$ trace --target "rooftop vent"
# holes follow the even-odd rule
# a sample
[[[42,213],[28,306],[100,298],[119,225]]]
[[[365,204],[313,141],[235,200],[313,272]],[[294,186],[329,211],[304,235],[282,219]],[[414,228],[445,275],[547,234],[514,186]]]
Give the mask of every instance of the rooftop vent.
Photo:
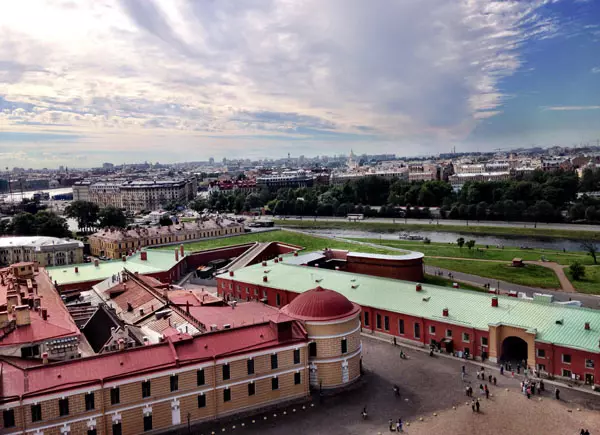
[[[560,320],[556,320],[555,323],[555,324],[559,325],[563,325],[564,321],[564,319],[558,319]]]
[[[590,329],[590,324],[589,322],[585,322],[585,326],[584,324],[585,330],[590,330],[591,328]]]
[[[498,298],[496,297],[492,297],[491,302],[491,306],[494,307],[498,307]]]
[[[229,324],[224,324],[223,327],[223,329],[231,329],[231,325]]]
[[[217,331],[217,329],[218,329],[216,324],[211,324],[210,327],[210,331]]]
[[[416,283],[416,291],[418,292],[422,290],[422,286],[419,282],[417,285]]]
[[[267,282],[268,281],[268,277],[266,276],[267,275],[263,276],[263,282]]]
[[[425,296],[427,297],[423,297],[422,300],[422,301],[427,302],[430,300],[430,296]]]
[[[229,271],[229,276],[234,276],[234,271]]]
[[[444,308],[443,311],[443,315],[444,317],[448,317],[449,316],[449,312],[448,308]]]

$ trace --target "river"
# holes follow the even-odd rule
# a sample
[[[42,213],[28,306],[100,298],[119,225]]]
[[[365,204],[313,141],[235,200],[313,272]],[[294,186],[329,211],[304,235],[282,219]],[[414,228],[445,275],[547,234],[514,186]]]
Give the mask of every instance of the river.
[[[66,194],[73,193],[73,187],[69,187],[67,188],[46,189],[31,191],[27,191],[23,192],[17,191],[18,192],[13,191],[12,194],[4,192],[0,196],[5,202],[13,202],[17,203],[21,202],[23,198],[31,199],[35,193],[47,192],[51,197],[55,195],[62,195]]]
[[[573,239],[551,238],[520,236],[488,236],[473,234],[462,234],[454,232],[438,231],[411,231],[410,234],[429,238],[432,242],[449,243],[455,243],[460,236],[468,240],[473,238],[479,246],[486,245],[494,246],[498,245],[558,250],[575,251],[582,251],[581,245],[582,241]],[[324,229],[302,229],[302,231],[315,234],[345,238],[368,238],[386,240],[399,240],[399,234],[402,232],[390,233],[382,233],[356,230]]]

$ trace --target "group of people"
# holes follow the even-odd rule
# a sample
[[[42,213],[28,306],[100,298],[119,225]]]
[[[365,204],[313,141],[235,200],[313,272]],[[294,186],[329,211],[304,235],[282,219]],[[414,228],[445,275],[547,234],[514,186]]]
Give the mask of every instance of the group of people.
[[[542,379],[538,382],[531,380],[527,379],[521,382],[521,389],[524,395],[526,395],[528,399],[533,395],[535,395],[537,389],[538,395],[545,389],[544,384]],[[559,398],[557,394],[557,399]]]
[[[389,428],[390,432],[403,432],[403,423],[401,418],[398,419],[398,420],[394,422],[394,420],[390,419],[389,420]]]
[[[587,430],[581,429],[580,434],[581,435],[590,435],[590,432],[586,429]]]

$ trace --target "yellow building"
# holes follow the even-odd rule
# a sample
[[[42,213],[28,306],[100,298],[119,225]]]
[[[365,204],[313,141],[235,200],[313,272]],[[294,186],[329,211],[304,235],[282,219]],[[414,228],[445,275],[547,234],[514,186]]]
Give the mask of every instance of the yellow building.
[[[40,236],[35,236],[15,237],[12,236],[8,237],[0,237],[0,264],[7,265],[22,262],[35,262],[41,266],[58,266],[62,265],[75,264],[83,262],[83,243],[77,240]]]

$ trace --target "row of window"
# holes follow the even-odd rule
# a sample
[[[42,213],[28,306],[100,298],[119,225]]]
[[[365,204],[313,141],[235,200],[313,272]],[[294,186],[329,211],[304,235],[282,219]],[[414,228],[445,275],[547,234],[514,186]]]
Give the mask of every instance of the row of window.
[[[561,359],[562,363],[567,364],[571,364],[572,360],[572,358],[571,354],[561,354]],[[585,368],[592,369],[595,367],[595,361],[592,359],[585,359]],[[545,349],[538,349],[540,348],[536,349],[536,354],[538,358],[542,359],[546,358],[546,354]]]
[[[14,409],[3,410],[4,428],[10,428],[15,426],[15,420]],[[42,409],[40,404],[34,404],[31,407],[32,423],[42,421]],[[69,403],[68,398],[59,399],[59,412],[60,416],[67,416],[69,413]],[[85,395],[85,401],[86,411],[94,410],[94,393],[89,393]],[[149,415],[144,416],[144,431],[152,430],[152,417],[150,413]],[[119,403],[119,389],[114,387],[111,391],[111,404]],[[232,395],[230,387],[223,390],[223,402],[228,402],[232,400]],[[197,397],[198,408],[202,408],[206,407],[206,396],[202,394]],[[252,382],[247,385],[248,396],[254,396],[256,393],[256,384]],[[144,397],[149,397],[145,393],[150,394],[150,387],[149,380],[141,384]],[[271,389],[274,391],[279,389],[279,378],[276,376],[271,379]],[[301,373],[297,371],[294,375],[294,385],[298,385],[302,383]],[[204,377],[203,370],[198,370],[198,385],[204,384]],[[113,424],[113,435],[120,435],[120,423],[116,423],[118,426],[115,431],[115,424]],[[171,384],[171,391],[173,391],[173,385],[173,381]],[[200,378],[200,372],[202,372],[202,378]],[[175,376],[170,379],[178,379]]]
[[[376,314],[376,328],[388,331],[390,330],[389,316],[383,316],[380,314]],[[416,322],[413,325],[414,338],[419,339],[421,336],[421,332],[420,323]],[[405,323],[404,319],[398,319],[398,331],[399,335],[405,335]],[[370,325],[369,312],[364,311],[363,323],[366,328]],[[466,343],[470,343],[470,334],[463,332],[462,335],[462,341]],[[436,329],[435,325],[429,325],[429,335],[436,335]],[[488,341],[487,337],[481,337],[481,346],[488,346]],[[444,337],[451,338],[453,334],[451,329],[446,329]],[[382,318],[383,320],[383,328],[382,325]]]

